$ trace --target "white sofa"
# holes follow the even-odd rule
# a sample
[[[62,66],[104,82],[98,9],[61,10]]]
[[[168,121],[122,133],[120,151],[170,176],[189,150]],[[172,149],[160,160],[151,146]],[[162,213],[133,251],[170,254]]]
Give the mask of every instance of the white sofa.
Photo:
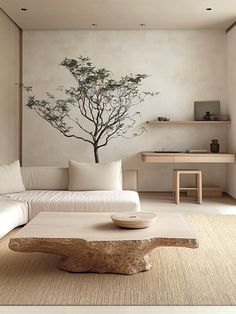
[[[5,194],[0,197],[0,238],[16,227],[25,224],[41,211],[62,212],[66,211],[77,212],[109,212],[132,211],[136,211],[140,210],[140,206],[139,197],[137,191],[137,172],[134,170],[123,170],[123,191],[67,191],[69,178],[68,168],[50,167],[22,167],[21,172],[26,191],[17,193]]]

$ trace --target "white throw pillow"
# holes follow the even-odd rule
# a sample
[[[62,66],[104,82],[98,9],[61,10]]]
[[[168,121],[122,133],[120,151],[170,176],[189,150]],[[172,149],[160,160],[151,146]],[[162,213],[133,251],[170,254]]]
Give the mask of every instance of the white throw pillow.
[[[118,191],[122,190],[122,172],[121,161],[118,161],[106,163],[81,163],[73,161],[69,161],[69,185],[68,190],[76,191],[85,190],[109,190]]]
[[[9,165],[0,165],[0,194],[14,193],[19,192],[25,191],[25,189],[22,178],[20,169],[20,165],[19,161],[16,161]]]

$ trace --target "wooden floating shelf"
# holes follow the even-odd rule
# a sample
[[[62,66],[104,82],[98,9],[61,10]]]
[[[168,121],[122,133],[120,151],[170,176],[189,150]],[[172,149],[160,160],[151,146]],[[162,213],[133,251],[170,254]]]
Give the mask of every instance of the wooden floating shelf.
[[[156,124],[154,125],[163,124],[170,124],[168,125],[177,124],[194,124],[201,125],[205,124],[210,125],[226,124],[230,124],[231,122],[230,120],[224,121],[203,121],[187,120],[183,121],[177,120],[176,121],[172,120],[168,121],[164,121],[152,120],[153,121],[148,121],[145,123],[150,124]]]
[[[234,154],[226,153],[169,153],[165,152],[161,153],[149,152],[141,152],[141,157],[142,161],[152,163],[234,163],[235,161],[235,156]]]

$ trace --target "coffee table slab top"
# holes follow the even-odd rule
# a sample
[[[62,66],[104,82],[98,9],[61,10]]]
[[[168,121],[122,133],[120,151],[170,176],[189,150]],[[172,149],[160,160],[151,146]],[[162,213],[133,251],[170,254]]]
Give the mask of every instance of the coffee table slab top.
[[[41,212],[15,235],[12,239],[28,238],[69,239],[80,239],[88,241],[114,241],[137,240],[154,239],[158,238],[173,239],[184,239],[192,241],[198,241],[190,226],[181,214],[175,213],[158,213],[156,222],[151,227],[143,229],[123,229],[116,226],[112,221],[110,217],[112,213],[90,213],[54,212]]]
[[[42,212],[16,234],[10,241],[9,246],[13,251],[20,252],[40,252],[54,254],[61,256],[58,265],[60,269],[71,272],[87,272],[106,273],[133,274],[150,269],[152,264],[151,254],[154,249],[163,246],[169,246],[191,248],[198,248],[198,241],[187,222],[180,214],[166,213],[159,213],[156,222],[148,228],[144,229],[121,229],[114,224],[111,219],[111,213],[92,213]]]

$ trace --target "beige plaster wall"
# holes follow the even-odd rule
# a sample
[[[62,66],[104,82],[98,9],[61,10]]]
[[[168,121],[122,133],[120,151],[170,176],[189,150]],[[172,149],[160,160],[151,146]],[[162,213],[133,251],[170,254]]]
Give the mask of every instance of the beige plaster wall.
[[[229,129],[229,149],[231,152],[236,154],[236,26],[227,34],[227,75],[228,97],[228,107],[229,113],[231,117],[231,125]],[[227,192],[236,199],[236,164],[228,165],[227,178]]]
[[[0,163],[7,163],[20,158],[20,106],[21,102],[20,97],[20,90],[19,86],[20,78],[20,30],[7,16],[0,8]]]
[[[149,98],[137,109],[142,112],[142,116],[138,122],[138,126],[142,126],[146,120],[165,115],[173,119],[193,119],[193,104],[195,100],[221,100],[222,113],[227,113],[226,102],[226,37],[223,31],[164,31],[32,31],[23,31],[23,78],[24,84],[33,86],[35,94],[39,97],[43,97],[47,91],[54,91],[58,85],[71,86],[74,82],[70,74],[64,69],[57,65],[66,57],[89,56],[96,65],[110,69],[116,77],[129,73],[145,73],[151,75],[143,85],[143,89],[160,91],[160,95],[154,98]],[[146,164],[140,161],[140,151],[167,149],[191,149],[209,148],[209,144],[212,138],[218,138],[221,144],[221,151],[227,150],[226,143],[226,136],[227,130],[225,126],[201,126],[180,125],[176,126],[149,126],[146,133],[140,137],[129,140],[122,138],[115,139],[106,147],[100,151],[100,160],[105,161],[122,159],[125,168],[137,168],[139,172],[139,190],[171,190],[171,171],[174,165],[168,164]],[[37,165],[66,165],[69,159],[85,162],[93,161],[92,147],[83,142],[66,138],[38,116],[31,110],[23,107],[23,162],[24,166]],[[203,169],[204,184],[216,184],[225,189],[226,185],[226,166],[209,164],[201,165],[192,164],[184,166]],[[179,164],[174,167],[185,167]]]

